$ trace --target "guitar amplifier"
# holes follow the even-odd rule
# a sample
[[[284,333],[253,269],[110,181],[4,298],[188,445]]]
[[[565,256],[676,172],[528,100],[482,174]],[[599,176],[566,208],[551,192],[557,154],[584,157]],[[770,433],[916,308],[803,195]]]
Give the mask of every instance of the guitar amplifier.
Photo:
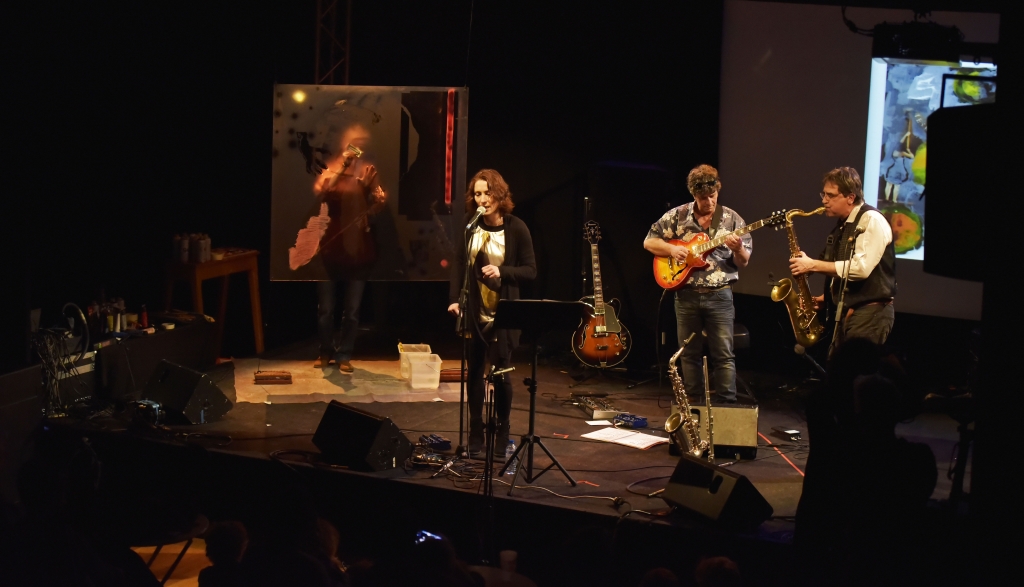
[[[743,398],[739,398],[736,404],[712,406],[713,419],[713,432],[716,458],[753,460],[757,457],[758,435],[758,418],[759,408],[755,402],[744,403]],[[705,405],[691,404],[691,416],[696,423],[701,440],[707,440],[707,409]],[[674,443],[670,443],[670,452],[677,455],[678,449]],[[671,415],[679,412],[678,407],[674,402],[671,407]]]

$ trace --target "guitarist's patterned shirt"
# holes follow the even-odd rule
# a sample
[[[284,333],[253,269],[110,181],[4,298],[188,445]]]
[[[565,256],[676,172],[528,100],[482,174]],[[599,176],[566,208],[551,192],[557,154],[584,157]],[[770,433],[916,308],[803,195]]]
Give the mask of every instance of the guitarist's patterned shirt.
[[[722,205],[722,217],[716,231],[713,226],[707,230],[703,229],[696,220],[693,213],[694,202],[689,202],[666,212],[657,222],[653,224],[645,239],[656,238],[667,240],[677,239],[687,242],[701,232],[705,232],[712,239],[725,235],[745,226],[745,221],[731,208]],[[705,260],[709,264],[706,268],[693,271],[685,287],[715,288],[730,284],[738,280],[738,269],[733,260],[733,252],[724,244],[712,250]],[[747,252],[752,252],[752,236],[748,233],[740,237]]]

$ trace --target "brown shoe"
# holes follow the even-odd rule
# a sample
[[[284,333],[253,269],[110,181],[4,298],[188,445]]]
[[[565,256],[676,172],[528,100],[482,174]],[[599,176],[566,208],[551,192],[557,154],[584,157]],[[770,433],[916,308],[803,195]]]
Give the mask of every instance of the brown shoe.
[[[338,361],[338,368],[340,372],[350,374],[354,372],[354,368],[349,361]]]
[[[331,361],[330,356],[324,355],[325,356],[320,356],[314,364],[314,368],[320,368],[322,369],[327,368]]]

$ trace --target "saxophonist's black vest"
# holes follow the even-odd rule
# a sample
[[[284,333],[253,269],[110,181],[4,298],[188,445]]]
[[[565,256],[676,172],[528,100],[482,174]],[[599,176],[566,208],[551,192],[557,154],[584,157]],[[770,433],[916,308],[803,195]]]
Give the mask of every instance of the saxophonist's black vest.
[[[866,279],[848,282],[848,290],[844,302],[847,307],[854,307],[876,301],[887,301],[893,299],[897,291],[895,272],[895,247],[891,241],[886,247],[878,263]],[[840,219],[830,234],[822,259],[826,261],[847,260],[855,242],[850,242],[862,217],[867,211],[877,211],[877,209],[866,204],[862,204],[859,212],[853,222],[846,222],[846,219]],[[831,279],[831,293],[833,302],[838,304],[842,275]]]

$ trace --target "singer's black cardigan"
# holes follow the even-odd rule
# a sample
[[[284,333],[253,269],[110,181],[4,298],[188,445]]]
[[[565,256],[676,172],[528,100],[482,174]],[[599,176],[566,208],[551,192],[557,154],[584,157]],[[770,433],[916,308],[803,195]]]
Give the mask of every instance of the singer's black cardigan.
[[[535,280],[537,272],[535,256],[530,232],[525,223],[516,216],[509,214],[504,216],[505,251],[503,264],[499,268],[501,283],[498,299],[507,300],[520,300],[520,283]],[[461,242],[456,245],[455,256],[450,275],[449,303],[458,302],[465,268],[465,252],[466,233],[464,229]],[[477,279],[471,275],[468,286],[468,308],[463,309],[465,316],[478,316],[477,308],[480,298]],[[501,330],[496,332],[497,338],[501,351],[509,352],[519,344],[520,330]],[[472,215],[466,215],[466,222],[470,219]]]

